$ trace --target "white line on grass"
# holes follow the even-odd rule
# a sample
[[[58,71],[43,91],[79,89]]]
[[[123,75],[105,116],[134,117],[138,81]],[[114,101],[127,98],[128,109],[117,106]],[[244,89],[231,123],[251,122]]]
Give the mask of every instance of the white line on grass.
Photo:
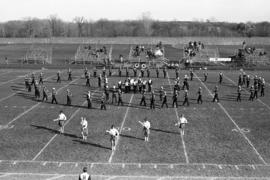
[[[7,72],[0,73],[0,76],[2,76],[2,75],[11,73],[11,71],[7,71]]]
[[[47,178],[46,180],[53,180],[58,179],[65,176],[66,175],[58,175],[56,176],[55,176],[51,178]]]
[[[35,161],[40,155],[49,145],[57,136],[59,134],[55,134],[46,144],[35,156],[32,160]],[[64,125],[64,127],[69,123],[71,119],[73,119],[75,115],[79,112],[81,108],[78,108],[70,117]],[[82,105],[83,106],[88,102],[86,101],[84,101]]]
[[[115,150],[112,150],[112,152],[109,158],[108,162],[111,163],[112,161],[112,159],[115,153],[116,149],[117,146],[120,139],[120,136],[123,129],[126,118],[129,111],[130,106],[129,106],[131,103],[134,96],[134,94],[132,94],[132,95],[129,102],[127,109],[122,122],[119,132],[120,135],[119,136],[116,140],[115,145]]]
[[[180,133],[182,144],[184,151],[184,152],[186,163],[189,163],[189,158],[188,157],[186,148],[184,138],[182,133],[180,131]],[[167,72],[167,76],[169,84],[171,91],[173,91],[171,85],[171,81],[170,81],[168,73]],[[177,108],[174,107],[175,112],[176,114],[177,119],[178,121],[179,117],[178,113]]]
[[[265,160],[263,159],[261,155],[257,150],[250,140],[249,139],[241,129],[238,125],[233,119],[221,103],[217,103],[219,106],[224,112],[227,116],[233,123],[239,132],[239,133],[243,134],[242,135],[253,149],[256,154],[262,162],[262,163],[266,165],[267,164]],[[205,88],[209,93],[213,98],[213,95],[206,85],[199,79],[198,79]],[[197,76],[196,73],[194,73],[195,77]]]
[[[20,77],[15,78],[5,82],[0,83],[0,87],[1,86],[5,84],[9,83],[16,80],[20,79],[29,74],[28,72],[27,74],[23,75]],[[43,70],[37,70],[39,71],[35,71],[32,73],[37,73]]]
[[[0,174],[0,178],[10,176],[12,174],[2,174],[1,176]]]
[[[233,82],[231,83],[237,86],[236,82],[231,79],[228,77],[224,75],[225,78],[231,82]],[[266,104],[262,101],[259,99],[257,99],[259,102],[265,106],[270,110],[270,106]],[[243,88],[247,93],[248,91],[247,90]]]
[[[34,105],[30,108],[25,111],[17,116],[9,122],[5,125],[7,126],[14,122],[26,114],[34,109],[39,106],[42,102],[40,102]],[[60,88],[56,91],[57,93],[63,89],[67,87],[72,83],[80,79],[76,79],[70,82],[64,86]],[[1,132],[1,128],[0,130]]]
[[[10,98],[11,97],[12,97],[18,93],[18,92],[14,92],[16,93],[13,93],[10,95],[1,99],[0,98],[0,102],[1,102],[5,100]],[[56,75],[53,75],[48,77],[44,80],[47,80],[55,76]],[[22,91],[18,91],[20,92]]]

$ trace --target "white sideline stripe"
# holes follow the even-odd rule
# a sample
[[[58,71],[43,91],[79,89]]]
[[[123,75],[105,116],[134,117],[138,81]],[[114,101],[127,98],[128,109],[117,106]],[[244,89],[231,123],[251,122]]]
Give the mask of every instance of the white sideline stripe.
[[[20,118],[21,117],[29,112],[39,106],[42,102],[40,102],[34,105],[30,108],[19,115],[6,124],[8,126],[9,125]],[[76,80],[72,81],[64,86],[60,88],[55,92],[57,92],[61,91],[64,87],[65,88],[71,84],[71,83],[76,81],[80,79],[74,79]]]
[[[113,176],[106,179],[107,180],[111,180],[117,177],[118,176]]]
[[[200,166],[198,165],[205,166],[216,166],[220,165],[225,167],[228,166],[228,167],[232,166],[236,166],[245,167],[253,165],[257,167],[269,167],[270,169],[270,164],[225,164],[207,163],[188,163],[190,164],[184,163],[134,163],[136,162],[132,163],[132,162],[130,163],[124,163],[125,165],[140,166],[153,166],[153,164],[157,164],[159,166],[167,166],[171,165],[176,166]],[[0,160],[0,164],[13,164],[14,162],[19,163],[32,163],[41,164],[46,162],[48,164],[60,164],[58,163],[67,164],[74,164],[79,163],[83,164],[88,163],[86,164],[91,164],[92,168],[95,165],[116,165],[118,166],[124,164],[122,163],[117,163],[99,162],[87,162],[81,161],[83,162],[77,161],[42,161],[24,160]]]
[[[55,134],[47,143],[36,155],[32,160],[33,161],[35,161],[40,155],[49,145],[57,136],[59,134]],[[64,125],[64,127],[69,123],[71,119],[73,119],[74,116],[79,112],[81,108],[78,108],[70,117]],[[84,101],[82,105],[82,106],[86,103],[88,102],[86,101]],[[63,164],[60,162],[59,165],[60,166]]]
[[[1,176],[0,174],[0,178],[10,176],[12,174],[2,174]]]
[[[184,151],[184,152],[186,163],[189,163],[189,158],[188,157],[186,148],[184,138],[181,132],[180,133],[182,144]],[[171,83],[168,72],[167,74],[167,77],[171,91],[173,91],[171,85]],[[178,122],[179,117],[177,109],[174,107],[175,112],[176,114],[177,120]]]
[[[249,139],[245,134],[243,131],[242,132],[240,128],[237,124],[229,114],[226,109],[225,109],[221,103],[217,103],[219,106],[224,112],[227,116],[233,123],[239,132],[239,133],[243,134],[242,135],[253,149],[254,151],[262,162],[266,165],[267,164],[265,160],[262,157],[255,147]],[[206,85],[199,79],[199,80],[201,83],[209,93],[213,98],[213,95]],[[196,76],[197,76],[195,72],[194,74]]]
[[[56,176],[55,176],[51,178],[47,178],[46,180],[53,180],[58,179],[65,176],[66,175],[58,175]]]
[[[18,92],[14,93],[13,93],[10,95],[1,99],[0,98],[0,102],[1,102],[11,97],[12,97],[18,93]],[[56,75],[53,75],[48,77],[44,80],[47,80],[55,76]],[[19,92],[20,92],[20,91],[19,90]]]
[[[259,102],[265,106],[270,110],[270,106],[266,104],[262,101],[259,99],[257,99]],[[236,82],[235,82],[231,79],[225,75],[224,76],[224,77],[235,85],[237,86]],[[244,91],[249,92],[244,88],[243,87]]]
[[[121,133],[123,129],[124,124],[128,113],[129,111],[129,107],[131,106],[129,106],[131,103],[134,96],[134,95],[133,93],[130,99],[129,104],[128,106],[122,122],[119,132],[119,134],[121,134]],[[111,163],[112,161],[112,159],[115,153],[116,149],[117,146],[120,139],[120,135],[119,136],[116,140],[115,145],[115,150],[112,150],[112,152],[109,158],[108,162]]]
[[[0,76],[6,74],[13,72],[11,71],[6,71],[8,72],[4,72],[0,73]]]
[[[243,176],[158,176],[140,175],[109,175],[97,174],[93,174],[92,177],[96,177],[107,178],[113,177],[120,178],[154,178],[156,179],[161,178],[168,179],[172,178],[181,179],[181,178],[188,179],[192,178],[199,179],[253,179],[251,180],[258,179],[269,179],[269,177],[261,176],[249,176],[251,177]],[[65,174],[41,173],[12,173],[0,172],[1,174],[8,175],[13,176],[11,175],[37,176],[59,176],[72,177],[76,177],[79,175],[77,174]]]
[[[28,74],[22,75],[22,77],[18,77],[5,82],[0,83],[0,87],[1,86],[10,82],[14,81],[18,79],[20,79],[29,74],[30,73],[26,73]],[[35,73],[37,73],[43,70],[39,70],[37,71],[32,72]]]

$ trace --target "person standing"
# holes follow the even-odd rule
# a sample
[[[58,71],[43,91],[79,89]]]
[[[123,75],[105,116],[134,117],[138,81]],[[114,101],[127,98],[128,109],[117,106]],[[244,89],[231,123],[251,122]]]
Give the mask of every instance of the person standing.
[[[123,92],[119,89],[118,92],[118,107],[121,103],[121,106],[123,106],[123,102],[122,97]]]
[[[53,120],[54,121],[58,121],[58,124],[60,128],[59,131],[60,134],[63,134],[64,132],[64,126],[65,122],[67,119],[65,114],[64,114],[62,110],[61,110],[58,116],[58,118]]]
[[[48,91],[46,87],[44,85],[43,90],[43,96],[42,101],[47,101],[48,99],[48,94],[47,96]]]
[[[42,84],[42,86],[44,82],[43,81],[43,73],[41,72],[39,76],[39,84]]]
[[[145,94],[145,90],[144,92],[143,90],[142,95],[140,103],[140,106],[143,106],[141,105],[146,106],[146,101]]]
[[[218,91],[218,86],[215,86],[214,91],[214,97],[212,101],[213,102],[217,102],[215,101],[219,102]]]
[[[102,109],[106,110],[106,96],[104,92],[103,93],[101,99],[101,108],[99,109],[104,110]]]
[[[110,134],[111,149],[113,152],[115,150],[116,142],[116,140],[120,134],[119,133],[119,132],[114,126],[113,124],[110,129],[111,130],[106,130],[106,132]]]
[[[202,104],[203,103],[202,98],[202,89],[200,86],[197,93],[198,95],[197,101],[198,105],[199,103]]]
[[[221,71],[219,74],[219,84],[221,84],[223,80],[223,73]]]
[[[83,141],[86,141],[87,140],[88,132],[88,123],[85,117],[81,117],[81,133]]]
[[[242,89],[240,85],[239,84],[237,91],[237,97],[236,101],[240,101],[241,103],[241,93]]]
[[[71,100],[72,94],[70,90],[70,89],[65,90],[67,91],[67,103],[66,104],[67,106],[71,106]]]
[[[188,123],[186,118],[185,118],[183,114],[181,114],[179,119],[178,122],[174,125],[177,126],[180,130],[180,132],[182,136],[184,135],[184,131],[185,125],[186,124]]]
[[[178,97],[178,93],[176,89],[173,94],[173,98],[172,96],[173,100],[172,108],[173,107],[174,109],[175,105],[177,109],[178,107],[178,98],[177,100]]]
[[[91,176],[87,173],[87,167],[84,167],[83,170],[83,174],[82,172],[79,176],[79,180],[91,180]]]
[[[57,83],[61,83],[60,71],[58,71],[57,74]]]
[[[166,91],[164,91],[163,96],[162,100],[163,99],[161,107],[162,109],[164,105],[165,104],[168,109],[167,99],[167,95]]]
[[[183,107],[186,103],[188,107],[189,105],[189,101],[188,94],[188,90],[185,90],[184,92],[184,96]]]
[[[155,109],[155,96],[154,91],[151,92],[150,103],[150,109]]]
[[[57,105],[58,103],[56,97],[57,92],[55,88],[52,88],[52,100],[51,102],[53,105],[54,101]]]
[[[92,98],[91,93],[89,90],[86,96],[87,101],[88,105],[88,107],[87,105],[88,109],[92,108]]]
[[[151,125],[149,121],[148,121],[146,117],[145,117],[143,122],[139,121],[139,123],[143,126],[143,130],[144,138],[145,142],[148,142],[149,141],[150,129]]]
[[[70,68],[68,70],[68,81],[72,81],[72,72]]]

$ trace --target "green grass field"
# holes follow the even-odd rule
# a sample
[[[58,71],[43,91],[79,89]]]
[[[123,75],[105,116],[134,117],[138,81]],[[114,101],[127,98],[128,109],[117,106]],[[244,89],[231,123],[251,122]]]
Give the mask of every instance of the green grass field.
[[[269,85],[270,75],[268,71],[258,71],[246,72],[251,75],[256,74],[264,77],[266,81],[266,96],[252,102],[247,100],[249,93],[244,90],[242,103],[236,101],[238,71],[224,71],[224,82],[219,86],[221,103],[212,103],[212,91],[217,84],[219,71],[209,71],[208,81],[203,83],[203,71],[195,71],[195,78],[190,82],[190,107],[182,106],[183,98],[183,90],[178,99],[180,105],[177,109],[172,107],[171,91],[175,76],[174,71],[168,71],[169,78],[156,78],[155,71],[150,72],[156,93],[162,85],[168,93],[168,100],[169,108],[160,108],[161,103],[157,93],[156,100],[157,109],[153,110],[149,108],[149,95],[147,95],[147,107],[139,106],[141,95],[131,93],[123,94],[124,106],[118,106],[108,102],[106,111],[100,109],[100,98],[102,90],[97,87],[97,79],[91,78],[91,90],[94,94],[94,109],[86,109],[84,93],[90,88],[85,86],[86,79],[82,78],[83,70],[73,70],[73,81],[66,81],[67,77],[66,71],[62,69],[63,83],[56,83],[55,77],[57,70],[43,70],[45,77],[45,85],[50,89],[54,86],[58,91],[58,105],[35,100],[33,92],[29,94],[24,88],[24,75],[33,72],[29,70],[9,69],[0,69],[0,76],[0,126],[0,179],[76,179],[83,166],[88,166],[91,173],[95,179],[266,179],[270,177],[269,125],[270,105]],[[104,133],[113,124],[119,129],[120,133],[115,152],[110,150],[109,136]],[[137,122],[142,119],[147,116],[151,123],[150,142],[144,142],[141,125]],[[51,120],[56,118],[60,110],[64,111],[68,119],[65,125],[65,133],[61,135],[57,133],[58,128],[57,123]],[[89,136],[87,142],[82,141],[80,133],[80,116],[85,116],[88,121]],[[188,120],[184,136],[180,135],[178,128],[174,126],[180,114],[184,114]],[[109,87],[115,85],[120,80],[124,81],[126,77],[118,77],[116,69],[112,77],[109,77]],[[65,106],[66,100],[65,92],[68,87],[73,95],[71,107]],[[200,105],[196,103],[198,87],[202,87],[204,104]],[[181,79],[188,72],[183,70],[180,74]]]

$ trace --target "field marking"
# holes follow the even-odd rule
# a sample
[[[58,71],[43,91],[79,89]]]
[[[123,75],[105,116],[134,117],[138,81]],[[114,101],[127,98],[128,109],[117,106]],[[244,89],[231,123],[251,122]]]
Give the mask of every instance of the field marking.
[[[189,163],[189,159],[187,153],[186,147],[183,135],[180,131],[181,130],[179,130],[181,138],[182,144],[184,151],[184,152],[186,163]],[[173,91],[171,85],[171,83],[168,72],[167,74],[167,77],[171,91]],[[175,112],[176,114],[177,120],[178,122],[179,116],[179,115],[177,110],[178,109],[174,107]]]
[[[7,126],[19,119],[19,118],[23,116],[40,105],[42,102],[40,102],[34,105],[30,108],[25,111],[17,116],[5,125],[7,125]],[[76,81],[80,79],[76,79],[70,82],[64,86],[58,89],[56,92],[57,93],[63,89],[69,86],[71,83]]]
[[[127,109],[122,122],[121,125],[119,132],[120,135],[123,129],[126,118],[129,111],[130,106],[129,106],[131,103],[133,99],[134,95],[133,93],[132,95],[129,102]],[[112,150],[112,152],[109,158],[108,162],[111,163],[112,161],[112,159],[115,153],[116,149],[117,146],[121,136],[119,135],[120,136],[116,139],[115,146],[115,150]]]
[[[238,86],[235,81],[234,81],[225,75],[224,76],[224,77],[235,85],[236,85],[236,88]],[[270,106],[266,104],[258,98],[259,99],[255,99],[257,100],[266,107],[270,110]],[[242,89],[247,92],[249,92],[244,88]]]
[[[58,175],[51,178],[47,178],[46,180],[53,180],[58,179],[65,176],[66,175],[61,174],[63,175]]]
[[[263,163],[264,164],[266,165],[267,164],[266,161],[262,158],[261,154],[260,154],[252,143],[249,139],[245,134],[245,133],[241,131],[241,129],[238,125],[233,119],[221,103],[217,103],[219,106],[224,112],[227,116],[233,123],[238,130],[246,140],[253,149],[256,154]],[[212,97],[214,97],[210,90],[208,88],[205,84],[205,83],[202,82],[201,79],[198,79],[205,88],[209,93]],[[197,76],[195,72],[194,74],[196,76]]]
[[[127,166],[149,166],[153,166],[153,164],[155,164],[159,166],[171,166],[169,165],[178,166],[216,166],[220,165],[225,167],[227,166],[229,167],[237,165],[237,166],[244,167],[249,167],[252,165],[253,165],[257,167],[269,167],[270,169],[270,164],[225,164],[207,163],[188,163],[190,164],[184,163],[148,163],[126,162],[128,163],[124,163]],[[14,162],[19,163],[30,163],[39,164],[43,165],[43,163],[50,164],[57,164],[62,163],[63,165],[66,164],[87,164],[91,164],[92,168],[95,165],[108,165],[113,166],[111,165],[121,166],[123,163],[115,163],[101,162],[73,161],[42,161],[24,160],[0,160],[0,164],[14,164]]]
[[[19,92],[23,92],[22,91],[18,91],[18,92],[13,93],[10,95],[1,99],[0,98],[0,102],[5,101],[3,100],[9,99],[9,98],[14,96],[15,95]],[[53,75],[48,77],[44,80],[47,80],[55,76],[56,75]]]
[[[49,145],[59,134],[55,134],[46,144],[35,156],[32,160],[33,161],[35,161],[40,155]],[[72,120],[76,114],[80,111],[81,108],[80,107],[73,113],[72,114],[69,119],[68,119],[64,125],[64,128],[70,121],[71,120]],[[82,104],[83,107],[87,102],[88,101],[84,101]],[[63,163],[59,163],[59,166],[63,165],[61,164]]]
[[[2,174],[1,173],[0,178],[10,176],[12,174]]]
[[[0,87],[1,86],[3,85],[11,82],[22,78],[29,74],[30,73],[32,72],[30,72],[24,75],[21,76],[23,77],[18,77],[5,82],[0,83]],[[41,71],[44,71],[42,70],[37,70],[39,71],[34,71],[31,73],[37,73]]]
[[[13,71],[8,71],[6,72],[0,73],[0,76],[2,76],[2,75],[11,73]]]
[[[164,176],[138,175],[113,175],[95,174],[91,174],[91,177],[110,178],[110,177],[123,178],[150,178],[157,179],[161,178],[168,179],[174,178],[179,179],[187,179],[191,178],[200,179],[237,179],[269,179],[269,177],[261,176],[248,176],[250,177],[244,176],[176,176]],[[23,175],[26,176],[55,176],[74,177],[78,177],[78,174],[62,174],[44,173],[14,173],[0,172],[1,174],[13,176]]]

